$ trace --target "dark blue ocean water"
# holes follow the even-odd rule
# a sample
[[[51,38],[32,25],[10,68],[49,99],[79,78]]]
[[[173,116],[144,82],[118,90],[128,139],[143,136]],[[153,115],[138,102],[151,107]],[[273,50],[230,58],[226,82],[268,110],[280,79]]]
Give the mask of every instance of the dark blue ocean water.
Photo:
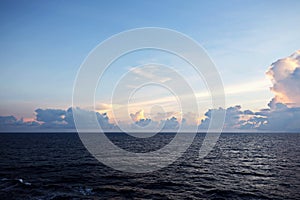
[[[132,174],[116,171],[100,163],[85,149],[76,133],[1,133],[0,138],[0,199],[281,199],[300,199],[300,134],[292,133],[228,133],[222,134],[217,144],[213,150],[205,159],[196,158],[204,135],[198,134],[193,144],[179,160],[166,168],[152,173],[144,174]],[[139,140],[135,141],[122,134],[109,133],[108,135],[114,143],[129,151],[149,151],[160,148],[168,143],[173,138],[173,134],[162,134],[149,140]]]

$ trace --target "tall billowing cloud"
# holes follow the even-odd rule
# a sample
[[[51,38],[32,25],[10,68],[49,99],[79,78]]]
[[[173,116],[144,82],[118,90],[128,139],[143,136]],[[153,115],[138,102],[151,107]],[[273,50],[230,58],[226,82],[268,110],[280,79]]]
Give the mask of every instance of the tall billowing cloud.
[[[273,83],[273,87],[270,88],[275,94],[274,99],[270,102],[269,106],[272,108],[277,103],[282,103],[292,107],[300,106],[300,50],[295,52],[295,53],[288,57],[280,59],[273,63],[270,67],[266,73]]]
[[[265,121],[259,128],[264,130],[287,131],[300,131],[300,49],[290,56],[282,59],[278,60],[272,64],[266,74],[271,80],[273,84],[271,88],[275,95],[268,105],[271,109],[264,109],[255,114],[261,116],[258,120],[265,119]]]

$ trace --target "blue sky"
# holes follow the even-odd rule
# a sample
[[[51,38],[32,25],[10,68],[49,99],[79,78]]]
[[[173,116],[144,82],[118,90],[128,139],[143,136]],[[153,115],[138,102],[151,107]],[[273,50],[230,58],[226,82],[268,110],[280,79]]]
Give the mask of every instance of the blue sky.
[[[300,1],[295,0],[283,1],[246,1],[170,1],[21,1],[2,1],[0,3],[0,92],[0,116],[13,115],[17,117],[34,118],[34,109],[39,108],[54,108],[65,109],[71,106],[72,90],[75,77],[80,65],[91,50],[102,41],[115,34],[129,29],[143,27],[162,27],[176,30],[190,36],[202,45],[215,63],[224,83],[228,106],[240,105],[245,109],[258,110],[265,107],[274,96],[269,88],[273,84],[266,78],[265,73],[270,65],[280,58],[286,57],[299,49],[300,45],[299,9]],[[99,97],[99,103],[106,103],[104,97],[108,94],[104,94]],[[113,69],[106,77],[115,76]],[[133,64],[140,63],[136,59]],[[147,52],[142,56],[147,57]],[[210,107],[204,107],[204,111]]]

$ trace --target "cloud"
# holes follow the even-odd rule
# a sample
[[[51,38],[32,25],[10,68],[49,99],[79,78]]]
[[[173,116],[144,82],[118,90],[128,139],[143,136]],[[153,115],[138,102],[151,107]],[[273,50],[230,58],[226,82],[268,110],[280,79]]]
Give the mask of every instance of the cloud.
[[[103,130],[110,130],[115,128],[115,125],[114,125],[109,122],[109,118],[107,115],[107,113],[103,113],[101,114],[98,112],[91,111],[78,108],[72,108],[68,108],[65,113],[64,120],[64,128],[75,128],[74,120],[73,115],[73,111],[74,109],[78,112],[80,112],[81,116],[84,117],[86,116],[86,118],[90,117],[90,115],[91,113],[96,115],[97,120],[99,124]]]
[[[66,122],[66,126],[68,126],[68,128],[75,128],[74,120],[73,115],[73,111],[71,107],[67,109],[65,113],[64,120]]]
[[[75,126],[73,116],[73,108],[68,108],[67,110],[57,109],[43,109],[39,108],[35,110],[36,114],[36,121],[23,122],[23,119],[18,120],[13,116],[0,116],[0,131],[13,130],[27,130],[27,128],[34,128],[37,130],[41,129],[46,130],[69,129],[75,129]],[[81,111],[81,113],[86,114],[93,112],[96,115],[98,123],[99,123],[103,130],[110,130],[116,128],[113,124],[109,123],[109,119],[106,113],[101,114],[97,112],[84,110],[79,108],[75,108]]]
[[[242,120],[241,123],[241,127],[240,125],[239,129],[246,130],[259,130],[263,129],[262,126],[264,126],[265,123],[267,123],[267,119],[266,117],[258,116],[255,115],[253,116],[247,120]]]
[[[39,126],[40,124],[34,121],[30,122],[24,122],[23,119],[17,120],[16,117],[12,116],[0,116],[0,131],[7,131],[13,129],[18,129],[25,130],[29,128],[35,128]]]
[[[173,117],[180,116],[180,113],[178,112],[171,111],[167,112],[160,112],[152,113],[151,116],[153,119],[154,120],[159,122],[167,119]]]
[[[227,108],[225,117],[224,130],[232,131],[235,130],[239,131],[248,130],[281,131],[300,131],[300,107],[288,107],[287,105],[280,103],[276,103],[270,108],[262,109],[258,112],[254,112],[250,110],[243,110],[239,105]],[[40,130],[38,129],[49,130],[75,129],[73,117],[73,108],[66,109],[68,110],[46,109],[38,109],[36,118],[40,121],[25,122],[21,119],[19,120],[12,116],[0,116],[0,131],[15,130],[33,130],[31,129]],[[131,128],[147,128],[142,130],[170,130],[174,131],[179,129],[180,123],[176,117],[172,116],[172,117],[158,121],[154,121],[148,118],[144,119],[140,119],[132,124]],[[83,109],[75,108],[80,110],[83,115],[85,113],[90,116],[90,112],[95,112],[97,119],[103,130],[120,130],[113,124],[109,123],[109,119],[106,113],[101,114],[97,112],[84,110]],[[206,118],[202,120],[199,126],[200,129],[207,129],[209,125],[211,118],[213,112],[223,111],[226,109],[220,108],[218,109],[209,109],[205,114]],[[186,119],[182,118],[182,123],[186,124]],[[138,111],[136,115],[140,114],[142,113]]]
[[[249,129],[275,131],[300,131],[300,59],[300,49],[290,56],[278,60],[271,65],[266,73],[274,85],[270,88],[272,92],[274,92],[275,96],[268,104],[269,108],[262,109],[258,112],[256,112],[249,110],[242,111],[240,106],[231,107],[226,109],[226,113],[224,129],[249,130]],[[206,119],[202,120],[201,123],[200,128],[207,128],[211,119],[211,112],[217,110],[209,110],[205,113]]]
[[[73,115],[74,108],[69,107],[67,110],[59,109],[45,109],[39,108],[35,110],[36,116],[35,121],[24,122],[23,119],[18,120],[15,116],[0,116],[0,131],[11,131],[16,130],[20,131],[27,130],[31,131],[33,127],[36,131],[41,130],[64,130],[66,129],[71,130],[75,130],[75,125]],[[140,110],[134,114],[131,114],[131,116],[135,122],[129,126],[134,129],[151,131],[152,130],[177,130],[180,124],[176,117],[165,118],[158,121],[153,120],[144,116],[144,111]],[[109,122],[109,118],[106,113],[102,113],[76,108],[75,110],[80,113],[82,117],[90,117],[92,113],[96,115],[98,122],[103,130],[113,130],[118,131],[120,130],[116,125]],[[167,113],[164,117],[171,115],[171,113]]]
[[[145,117],[144,110],[140,110],[134,114],[132,112],[130,115],[134,122],[131,127],[131,128],[139,130],[142,128],[147,128],[148,131],[153,130],[157,130],[161,129],[168,130],[174,130],[178,129],[180,124],[177,119],[174,115],[179,113],[175,112],[170,112],[160,113],[160,112],[153,114],[153,119],[147,118]],[[142,129],[140,130],[145,130],[146,129]]]
[[[80,123],[80,127],[81,129],[83,128],[88,129],[92,131],[96,130],[98,127],[97,125],[93,124],[94,118],[96,115],[96,119],[102,130],[110,130],[116,128],[114,124],[112,124],[109,122],[109,118],[107,115],[107,113],[103,113],[101,114],[98,112],[87,110],[79,108],[69,108],[67,111],[66,117],[65,117],[64,121],[68,123],[68,125],[73,126],[73,128],[75,128],[73,116],[73,112],[75,112],[77,115],[77,122]]]
[[[135,123],[131,124],[131,128],[135,130],[145,130],[149,131],[154,130],[152,131],[163,130],[176,130],[179,128],[180,124],[176,117],[171,114],[177,114],[177,112],[155,113],[153,119],[147,118],[144,116],[144,112],[145,111],[141,110],[134,114],[130,114],[130,115],[134,122]]]
[[[40,109],[40,108],[35,110],[36,114],[36,120],[41,122],[48,123],[53,123],[62,122],[64,119],[66,112],[65,110],[57,109]]]
[[[278,60],[271,65],[266,73],[271,80],[273,84],[271,88],[275,95],[274,99],[270,102],[270,107],[274,106],[277,103],[282,103],[292,107],[296,106],[300,106],[300,49],[290,56]]]
[[[130,118],[131,117],[133,121],[137,122],[143,119],[146,119],[144,115],[144,110],[141,110],[137,111],[137,112],[133,114],[133,113],[130,114]]]
[[[288,131],[295,132],[300,131],[300,107],[291,107],[291,108],[284,104],[280,103],[273,103],[272,108],[262,109],[258,112],[254,112],[249,110],[244,110],[246,111],[241,110],[241,106],[236,106],[227,108],[226,111],[225,122],[223,128],[225,130],[253,130],[276,131]],[[202,129],[207,129],[211,120],[212,112],[216,112],[219,110],[225,110],[222,108],[217,109],[212,109],[208,110],[205,114],[206,118],[201,121],[199,128]]]
[[[41,124],[41,128],[55,129],[60,128],[64,128],[68,125],[64,119],[66,114],[66,111],[61,109],[41,109],[39,108],[35,110],[36,114],[36,121],[40,122]]]
[[[176,117],[172,117],[169,119],[163,120],[162,119],[161,124],[164,130],[176,130],[178,129],[180,125]]]
[[[223,128],[227,130],[238,129],[239,129],[244,122],[244,120],[241,120],[241,115],[245,114],[244,113],[244,111],[241,111],[241,106],[239,105],[235,105],[237,106],[227,108],[227,109],[220,108],[218,109],[209,109],[205,114],[206,118],[201,120],[201,123],[199,127],[201,129],[208,129],[211,120],[212,114],[213,112],[224,111],[226,112],[224,124]],[[248,110],[247,112],[249,112]]]
[[[135,122],[135,126],[136,125],[140,127],[145,127],[149,125],[152,121],[151,119],[140,119],[140,120]]]
[[[250,110],[246,110],[242,112],[244,113],[242,114],[249,115],[254,115],[254,112]]]
[[[279,131],[300,131],[300,65],[300,49],[290,56],[278,60],[271,65],[266,73],[271,80],[274,85],[270,88],[272,92],[274,92],[275,96],[268,104],[269,108],[260,110],[260,111],[255,113],[256,116],[252,118],[253,124],[257,124],[258,129],[266,130]]]
[[[3,125],[7,125],[14,124],[18,121],[17,120],[14,116],[0,116],[0,124]]]
[[[271,109],[265,109],[260,111],[255,114],[263,117],[256,119],[257,120],[264,120],[264,122],[260,124],[261,125],[257,128],[262,130],[279,131],[300,131],[300,107],[294,107],[290,108],[286,105],[281,103],[277,103],[273,105]]]
[[[109,116],[108,118],[107,113],[99,114],[101,113],[96,112],[97,119],[99,123],[102,128],[102,129],[107,130],[114,129],[115,127],[115,125],[111,124],[109,121]]]

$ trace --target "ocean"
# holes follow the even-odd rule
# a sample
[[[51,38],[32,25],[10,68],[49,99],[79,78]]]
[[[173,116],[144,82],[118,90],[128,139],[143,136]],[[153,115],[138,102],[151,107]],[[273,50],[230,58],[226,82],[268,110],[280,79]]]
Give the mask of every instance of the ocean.
[[[85,148],[81,142],[77,133],[0,133],[0,199],[145,199],[276,199],[280,200],[287,199],[300,199],[300,134],[294,133],[223,133],[213,150],[203,160],[197,157],[204,135],[199,133],[190,147],[182,157],[167,167],[151,173],[135,174],[117,171],[106,166],[97,161]],[[129,151],[146,152],[161,148],[172,140],[175,134],[169,133],[161,134],[150,139],[141,139],[137,140],[120,133],[108,133],[108,137],[116,144]]]

